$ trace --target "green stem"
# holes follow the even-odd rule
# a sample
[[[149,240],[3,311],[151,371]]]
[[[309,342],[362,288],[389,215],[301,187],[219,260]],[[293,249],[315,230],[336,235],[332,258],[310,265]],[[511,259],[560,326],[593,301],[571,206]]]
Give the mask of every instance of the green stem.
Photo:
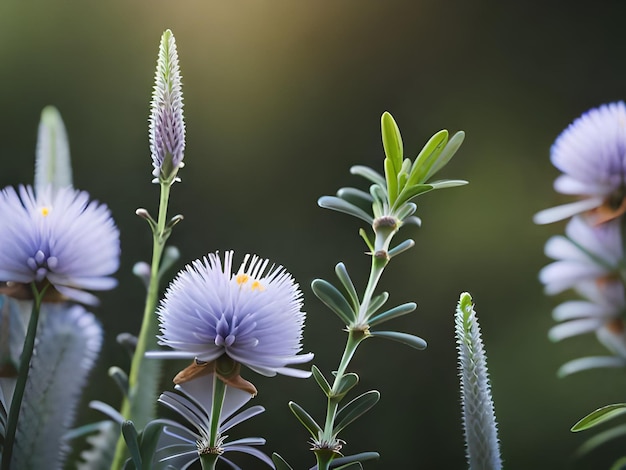
[[[12,399],[8,419],[7,428],[2,456],[1,467],[2,470],[9,470],[11,462],[13,448],[20,410],[27,381],[31,358],[33,354],[39,316],[40,312],[41,302],[47,286],[43,287],[40,293],[33,282],[32,287],[34,298],[32,310],[21,356],[19,370],[15,388]]]
[[[166,230],[167,212],[171,183],[161,182],[161,188],[159,210],[156,228],[153,232],[153,248],[150,277],[142,323],[136,349],[133,356],[130,370],[128,395],[124,397],[120,413],[127,419],[133,421],[137,429],[142,429],[153,418],[157,394],[157,390],[160,372],[160,360],[144,358],[146,351],[157,348],[158,318],[155,314],[159,295],[159,271],[162,255],[170,230]],[[124,440],[121,435],[117,443],[112,469],[121,469],[128,456],[128,451]]]
[[[360,307],[356,325],[349,327],[346,345],[338,367],[327,404],[326,418],[322,438],[323,445],[333,445],[336,437],[333,432],[336,417],[339,404],[343,396],[338,396],[339,387],[359,344],[368,336],[367,313],[370,303],[383,271],[388,262],[388,258],[380,258],[373,255],[370,274]],[[318,466],[318,470],[328,470],[331,462],[338,454],[331,449],[323,448],[315,451]]]
[[[200,461],[203,470],[214,470],[218,459],[222,452],[219,448],[220,442],[219,424],[226,391],[226,384],[214,374],[213,388],[213,392],[212,396],[213,400],[211,412],[208,448],[209,452],[200,454]]]

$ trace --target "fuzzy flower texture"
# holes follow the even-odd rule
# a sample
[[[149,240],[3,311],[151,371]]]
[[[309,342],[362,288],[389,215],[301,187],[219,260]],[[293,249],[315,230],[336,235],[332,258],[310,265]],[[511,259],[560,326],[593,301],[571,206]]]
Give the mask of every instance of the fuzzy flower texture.
[[[551,237],[545,245],[545,254],[555,260],[541,270],[539,277],[549,295],[559,294],[570,289],[583,298],[563,302],[554,309],[553,318],[560,323],[550,330],[549,337],[555,341],[594,331],[599,341],[614,355],[607,357],[586,357],[564,364],[559,373],[564,375],[595,367],[613,367],[626,365],[626,335],[623,318],[626,305],[624,286],[623,217],[626,211],[626,106],[622,101],[592,109],[577,119],[556,139],[551,152],[551,161],[562,173],[554,183],[555,189],[563,194],[578,195],[578,201],[542,211],[535,215],[535,223],[547,223],[569,218],[564,234]]]
[[[300,351],[305,314],[302,310],[302,293],[291,275],[279,266],[269,266],[269,261],[255,256],[246,255],[238,270],[233,274],[233,251],[227,251],[223,263],[217,253],[193,262],[180,272],[168,288],[158,310],[161,334],[159,343],[177,351],[152,352],[151,357],[191,358],[200,363],[210,363],[224,356],[265,376],[272,376],[277,373],[298,377],[309,377],[311,372],[288,367],[292,364],[306,363],[312,359],[313,353],[298,355]]]
[[[20,186],[18,192],[11,186],[0,191],[0,241],[0,280],[9,283],[10,289],[23,285],[34,283],[40,288],[49,283],[64,297],[88,304],[97,304],[97,298],[84,290],[107,290],[116,286],[117,281],[110,276],[118,269],[120,252],[119,233],[106,206],[90,200],[87,193],[70,187],[53,190],[49,187],[41,191],[36,196],[31,186]]]

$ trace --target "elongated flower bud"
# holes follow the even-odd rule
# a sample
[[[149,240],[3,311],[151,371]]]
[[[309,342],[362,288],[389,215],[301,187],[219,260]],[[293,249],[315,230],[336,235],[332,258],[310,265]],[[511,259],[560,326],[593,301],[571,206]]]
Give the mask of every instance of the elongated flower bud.
[[[466,452],[469,468],[473,470],[488,470],[501,469],[502,465],[500,456],[496,422],[490,388],[486,358],[481,337],[480,329],[473,306],[471,296],[467,293],[463,293],[460,297],[455,316],[455,329],[459,359],[459,373],[461,380],[461,395],[463,410],[463,420],[466,443]]]
[[[183,117],[183,99],[177,50],[174,36],[170,30],[166,30],[161,37],[151,105],[151,111],[149,121],[149,138],[154,170],[153,169],[154,182],[161,180],[171,182],[175,181],[178,169],[183,166],[183,161],[185,146],[185,125]]]
[[[44,316],[35,352],[31,364],[31,370],[20,413],[11,468],[63,468],[63,460],[70,449],[63,439],[73,422],[78,404],[89,373],[94,365],[102,344],[102,328],[93,315],[77,305],[69,306],[65,304],[43,304]]]

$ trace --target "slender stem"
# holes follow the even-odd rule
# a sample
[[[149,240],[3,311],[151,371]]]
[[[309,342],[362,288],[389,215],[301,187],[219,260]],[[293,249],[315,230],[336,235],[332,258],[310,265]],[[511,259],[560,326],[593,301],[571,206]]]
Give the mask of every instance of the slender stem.
[[[202,470],[214,470],[219,457],[219,455],[215,454],[201,454],[200,457],[200,461]]]
[[[161,182],[159,210],[156,229],[153,233],[153,248],[150,277],[147,293],[141,328],[131,365],[129,379],[129,391],[122,404],[121,413],[125,418],[131,420],[138,429],[142,429],[153,416],[156,401],[158,381],[160,372],[160,360],[144,358],[146,350],[157,348],[158,318],[155,313],[158,301],[159,291],[159,270],[162,256],[169,233],[166,229],[167,212],[171,183]],[[124,439],[121,435],[118,440],[112,469],[122,469],[128,454]]]
[[[19,370],[16,384],[11,403],[8,419],[7,428],[2,456],[1,467],[2,470],[9,470],[11,462],[12,454],[19,414],[27,381],[30,366],[30,362],[33,354],[39,316],[40,312],[41,302],[47,286],[43,287],[40,293],[33,282],[32,287],[34,298],[33,305],[21,356]]]
[[[209,439],[208,448],[209,452],[200,454],[200,461],[203,470],[214,470],[218,459],[222,451],[219,447],[220,443],[220,438],[219,427],[222,409],[226,391],[226,384],[214,374],[212,397],[212,404],[210,422]]]
[[[368,336],[367,323],[367,312],[373,295],[385,267],[389,259],[372,256],[372,262],[370,274],[360,307],[356,325],[349,327],[346,345],[335,375],[330,395],[328,398],[326,416],[322,438],[322,445],[335,445],[333,432],[339,404],[343,397],[338,395],[340,385],[359,344]],[[330,464],[337,454],[333,449],[324,448],[315,451],[317,462],[318,470],[328,470]]]

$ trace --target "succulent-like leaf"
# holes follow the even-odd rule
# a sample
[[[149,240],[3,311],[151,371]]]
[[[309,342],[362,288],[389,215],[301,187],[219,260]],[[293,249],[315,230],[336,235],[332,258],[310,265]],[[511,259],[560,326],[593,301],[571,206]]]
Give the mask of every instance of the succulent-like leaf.
[[[380,399],[380,393],[375,390],[371,390],[360,395],[348,403],[339,410],[337,414],[337,419],[341,419],[336,423],[333,429],[334,435],[337,435],[350,424],[372,408]]]
[[[381,132],[383,145],[386,157],[391,163],[394,174],[394,178],[400,173],[403,160],[403,145],[400,131],[394,119],[390,113],[384,112],[381,117]]]
[[[145,427],[139,435],[139,440],[142,463],[142,470],[151,470],[153,460],[157,447],[158,442],[162,432],[164,425],[162,422],[156,421],[150,421]]]
[[[583,443],[575,452],[575,457],[581,457],[603,445],[609,441],[626,436],[626,424],[622,424],[597,433]]]
[[[395,307],[377,315],[369,319],[368,323],[371,327],[393,318],[405,315],[413,311],[417,308],[417,304],[413,302],[409,302]]]
[[[330,283],[322,279],[316,279],[311,283],[311,287],[315,295],[328,307],[339,316],[339,317],[346,325],[350,325],[356,317],[356,313],[352,308],[341,292]]]
[[[353,310],[357,312],[360,306],[359,298],[354,285],[350,277],[344,264],[342,263],[338,263],[335,268],[335,272],[349,296],[352,303]]]
[[[371,207],[373,202],[373,198],[369,193],[359,189],[348,187],[338,189],[336,196],[360,208],[367,213],[371,212]]]
[[[390,331],[375,331],[377,332],[370,331],[370,335],[373,337],[377,337],[391,340],[402,343],[415,349],[422,350],[427,347],[427,342],[423,339],[419,337],[409,334],[400,332]]]
[[[288,405],[291,410],[298,419],[309,432],[314,439],[319,439],[320,434],[322,433],[322,429],[312,417],[300,406],[296,402],[291,401]]]
[[[577,422],[571,429],[572,432],[577,432],[591,428],[621,415],[626,414],[626,403],[618,403],[605,406],[593,411]]]
[[[138,439],[138,434],[136,429],[132,421],[125,420],[122,424],[122,434],[127,445],[134,467],[138,470],[142,468],[142,462],[140,449]]]
[[[338,470],[362,470],[363,468],[362,464],[359,462],[353,462],[337,467],[332,467],[330,468],[335,468]]]
[[[335,196],[323,196],[318,199],[318,204],[320,207],[329,209],[348,214],[356,217],[366,222],[371,225],[373,222],[373,217],[362,209],[353,204],[350,203],[345,200]]]
[[[407,185],[401,192],[395,202],[394,207],[399,207],[409,201],[413,198],[419,195],[430,191],[434,188],[429,184],[417,184],[412,186]]]
[[[380,186],[385,188],[386,182],[384,177],[374,170],[366,166],[356,165],[352,166],[350,170],[351,174],[361,176],[372,182],[372,183],[380,185]]]
[[[572,360],[562,365],[557,372],[557,376],[561,378],[578,372],[595,368],[620,368],[625,366],[626,364],[623,358],[616,356],[590,356]]]
[[[425,182],[427,173],[439,156],[446,145],[448,140],[448,130],[441,130],[432,136],[415,159],[411,170],[407,184],[411,186]]]
[[[322,373],[316,365],[312,365],[312,374],[315,380],[326,395],[326,396],[330,396],[331,389],[330,385]]]
[[[372,298],[368,307],[367,312],[367,317],[373,314],[381,308],[387,301],[389,297],[388,292],[383,292],[377,295]]]
[[[352,388],[358,384],[359,378],[357,374],[353,373],[346,373],[341,379],[339,383],[337,391],[335,395],[337,397],[342,397],[349,392]]]
[[[37,142],[34,185],[36,193],[40,193],[45,187],[50,186],[55,189],[72,186],[72,171],[67,133],[59,111],[54,106],[47,106],[42,111],[39,125]]]
[[[108,374],[113,380],[116,384],[124,396],[128,395],[129,383],[128,376],[125,371],[120,368],[116,366],[111,366],[108,371]]]
[[[460,186],[467,185],[468,181],[464,180],[448,179],[439,180],[428,183],[435,189],[442,189]]]
[[[426,179],[430,178],[433,175],[446,165],[455,154],[463,142],[466,134],[462,131],[458,131],[449,139],[445,147],[434,163],[431,167],[426,176]]]
[[[392,258],[397,255],[413,247],[415,244],[414,240],[410,239],[407,239],[396,246],[390,249],[388,252],[389,257]]]
[[[384,159],[384,170],[385,170],[387,194],[389,199],[389,203],[393,204],[397,197],[399,192],[398,182],[398,178],[395,172],[394,166],[392,161],[388,159]]]

